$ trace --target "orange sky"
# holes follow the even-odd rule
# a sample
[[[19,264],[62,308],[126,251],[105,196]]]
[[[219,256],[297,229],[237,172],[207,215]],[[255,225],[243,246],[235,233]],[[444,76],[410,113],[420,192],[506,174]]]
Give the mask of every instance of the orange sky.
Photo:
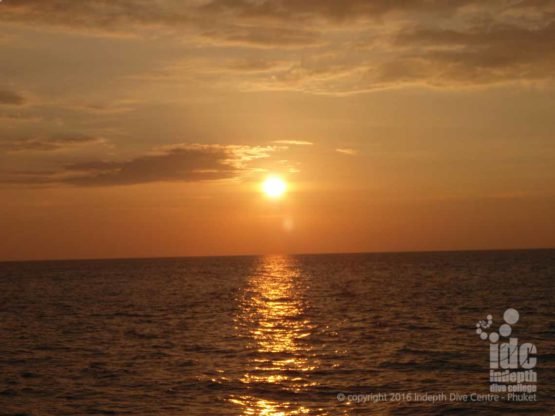
[[[5,0],[0,3],[0,230],[0,260],[323,252],[555,247],[555,90],[555,2],[462,1],[458,2],[320,1],[131,0],[86,2]],[[260,182],[270,173],[285,177],[290,187],[284,198],[272,201],[260,193]]]

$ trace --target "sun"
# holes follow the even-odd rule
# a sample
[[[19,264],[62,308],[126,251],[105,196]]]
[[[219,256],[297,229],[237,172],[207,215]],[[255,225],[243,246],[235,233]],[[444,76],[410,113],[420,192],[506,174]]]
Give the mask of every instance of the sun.
[[[284,180],[277,176],[268,176],[262,184],[262,190],[268,197],[276,199],[282,197],[286,191],[287,185]]]

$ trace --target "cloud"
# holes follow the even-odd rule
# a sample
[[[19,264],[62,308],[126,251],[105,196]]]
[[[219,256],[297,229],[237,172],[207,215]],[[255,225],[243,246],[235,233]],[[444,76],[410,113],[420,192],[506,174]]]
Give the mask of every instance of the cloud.
[[[349,0],[333,1],[311,0],[300,1],[296,0],[211,0],[200,9],[210,13],[215,13],[231,15],[245,19],[261,19],[267,21],[295,21],[311,19],[325,19],[329,21],[343,22],[368,18],[376,19],[392,13],[452,13],[465,6],[479,3],[475,0],[456,0],[451,2],[422,0],[411,0],[400,2],[385,0]]]
[[[2,4],[1,21],[14,23],[35,24],[93,35],[124,35],[141,36],[146,29],[155,29],[163,32],[185,34],[192,39],[203,39],[220,44],[239,45],[262,47],[276,45],[290,47],[313,45],[318,42],[319,32],[286,24],[262,25],[252,21],[248,22],[241,18],[242,9],[233,7],[225,9],[214,4],[198,4],[202,2],[184,2],[177,0],[163,0],[159,1],[145,0],[99,0],[92,2],[79,2],[71,0],[11,0]]]
[[[381,81],[396,81],[403,80],[418,81],[434,85],[463,84],[481,84],[517,80],[527,80],[552,78],[555,70],[555,21],[541,27],[528,28],[516,25],[501,24],[469,29],[467,31],[424,29],[401,33],[396,40],[396,45],[419,47],[420,52],[410,51],[405,57],[394,60],[382,66]]]
[[[91,144],[101,144],[106,142],[106,140],[100,137],[76,134],[74,135],[61,135],[48,138],[34,138],[16,139],[4,141],[0,141],[0,151],[9,152],[24,152],[28,151],[39,152],[46,152],[55,151],[72,148],[79,146]]]
[[[169,0],[160,2],[145,0],[99,0],[92,2],[79,2],[71,0],[11,0],[3,2],[0,19],[4,21],[47,25],[60,28],[66,28],[87,33],[125,33],[147,27],[179,26],[188,23],[192,20],[187,14],[188,7],[182,7],[174,0]]]
[[[90,101],[75,101],[69,102],[66,106],[68,110],[81,111],[94,114],[117,114],[129,112],[134,110],[135,106],[138,102],[137,100],[127,99],[121,99],[119,100],[115,99],[108,102]]]
[[[215,145],[184,144],[163,147],[128,160],[120,161],[110,161],[98,160],[69,164],[57,170],[41,171],[13,171],[0,173],[0,182],[6,184],[26,184],[30,185],[53,184],[65,184],[77,186],[104,186],[127,185],[155,182],[170,182],[177,181],[190,182],[225,179],[233,178],[248,170],[248,163],[258,159],[267,157],[278,148],[266,146]]]
[[[277,70],[281,68],[286,68],[290,65],[287,61],[283,61],[266,59],[236,59],[226,62],[215,70],[219,72],[251,73],[263,73]]]
[[[26,100],[23,96],[15,92],[9,90],[1,89],[0,90],[0,105],[15,105],[19,106],[25,104]]]
[[[237,170],[228,162],[230,155],[223,149],[173,149],[162,154],[141,156],[124,162],[104,162],[100,161],[70,165],[65,168],[71,175],[63,180],[67,183],[84,186],[96,186],[125,185],[163,181],[196,181],[220,179],[233,177]]]
[[[316,31],[296,28],[255,26],[253,27],[231,26],[227,28],[220,28],[211,30],[202,33],[202,36],[210,40],[217,45],[232,45],[262,47],[274,47],[291,48],[313,46],[320,44],[320,34]]]
[[[185,82],[250,91],[297,91],[314,94],[344,95],[411,86],[425,86],[437,88],[460,88],[535,81],[553,81],[555,74],[555,8],[552,0],[528,1],[426,0],[388,1],[347,0],[335,1],[307,0],[198,0],[186,2],[175,0],[132,0],[81,2],[70,0],[11,0],[3,2],[0,21],[89,34],[147,36],[173,36],[192,51],[186,63],[177,61],[173,69],[166,60],[159,67],[145,70],[144,80],[156,81]],[[250,59],[243,49],[257,48],[256,59]],[[216,53],[205,53],[211,46]]]
[[[273,143],[286,145],[290,145],[307,146],[313,145],[313,143],[309,141],[299,140],[275,140],[277,141],[273,141]]]
[[[371,18],[375,23],[384,16],[394,14],[426,13],[432,15],[453,13],[462,7],[476,2],[471,0],[458,0],[450,2],[419,0],[396,2],[385,0],[345,0],[337,1],[303,0],[195,0],[184,2],[180,0],[98,0],[91,2],[68,0],[11,0],[3,2],[0,21],[45,26],[61,30],[68,30],[93,35],[124,35],[141,36],[148,33],[150,29],[187,36],[192,39],[197,35],[219,43],[236,45],[293,47],[319,44],[322,32],[334,25]]]
[[[448,5],[440,1],[415,0],[403,2],[355,0],[329,1],[310,0],[306,1],[288,0],[221,0],[184,2],[180,0],[97,0],[93,2],[83,2],[72,0],[11,0],[3,2],[1,17],[4,21],[38,23],[61,27],[70,27],[84,31],[96,30],[120,32],[147,27],[182,29],[192,25],[209,27],[215,25],[209,19],[245,24],[254,22],[277,23],[285,23],[292,20],[296,23],[309,19],[322,18],[333,20],[356,19],[362,17],[379,17],[391,12],[449,10],[454,10],[473,1],[455,1]]]
[[[353,149],[349,148],[337,148],[336,151],[337,152],[345,155],[352,156],[356,155],[357,153],[357,151]]]
[[[21,122],[28,123],[40,121],[41,117],[35,114],[25,112],[15,111],[6,111],[4,112],[0,112],[0,120],[12,122]],[[0,142],[0,148],[1,146],[1,140]]]
[[[542,81],[553,81],[555,77],[555,21],[543,26],[532,28],[503,24],[457,31],[429,29],[409,30],[398,33],[387,47],[383,46],[383,56],[373,57],[376,51],[361,52],[355,57],[339,48],[332,53],[316,54],[287,66],[243,80],[246,89],[278,91],[299,91],[308,93],[334,95],[346,95],[407,86],[425,86],[439,88],[453,88],[480,87],[497,84]]]

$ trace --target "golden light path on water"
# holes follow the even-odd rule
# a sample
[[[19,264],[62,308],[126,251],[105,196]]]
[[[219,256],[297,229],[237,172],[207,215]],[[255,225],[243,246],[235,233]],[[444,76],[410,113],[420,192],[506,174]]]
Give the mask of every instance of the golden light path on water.
[[[299,393],[313,384],[308,380],[307,375],[316,368],[315,360],[311,359],[311,347],[302,340],[310,335],[314,327],[305,315],[306,303],[305,299],[306,283],[300,274],[294,258],[283,256],[270,256],[263,258],[249,280],[248,285],[240,301],[240,311],[235,321],[237,331],[246,333],[249,338],[249,347],[256,352],[251,360],[241,381],[247,388],[251,386],[253,392],[263,391],[270,393],[264,396],[272,396],[273,392]],[[308,408],[296,404],[291,400],[272,400],[254,393],[230,398],[231,401],[241,407],[244,415],[296,415],[311,413]]]

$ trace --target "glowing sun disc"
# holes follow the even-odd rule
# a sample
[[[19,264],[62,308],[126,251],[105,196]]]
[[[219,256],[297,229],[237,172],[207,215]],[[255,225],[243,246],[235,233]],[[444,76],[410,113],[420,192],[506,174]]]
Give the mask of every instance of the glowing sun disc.
[[[262,184],[262,190],[268,197],[273,198],[277,198],[281,197],[285,193],[287,186],[285,182],[280,178],[276,176],[269,176]]]

